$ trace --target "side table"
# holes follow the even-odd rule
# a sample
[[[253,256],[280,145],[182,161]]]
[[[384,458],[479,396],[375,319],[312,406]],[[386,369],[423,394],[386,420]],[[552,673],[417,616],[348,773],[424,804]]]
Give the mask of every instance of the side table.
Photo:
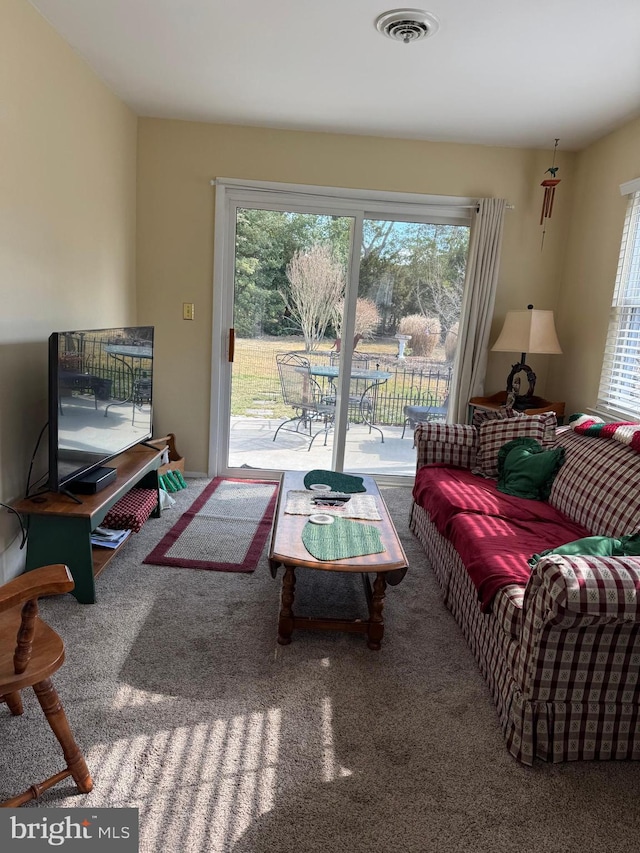
[[[471,397],[468,403],[468,422],[471,423],[473,418],[473,414],[475,410],[495,411],[504,406],[507,398],[507,391],[502,391],[487,397]],[[553,402],[540,397],[532,397],[533,407],[523,410],[524,414],[531,415],[539,414],[549,412],[555,412],[559,426],[563,423],[564,418],[565,402]]]

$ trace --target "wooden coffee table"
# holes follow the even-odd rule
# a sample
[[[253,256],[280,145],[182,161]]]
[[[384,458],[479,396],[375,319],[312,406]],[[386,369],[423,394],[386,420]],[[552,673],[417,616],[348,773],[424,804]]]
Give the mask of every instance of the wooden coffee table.
[[[270,572],[275,579],[279,566],[284,567],[278,628],[278,642],[283,645],[289,644],[294,629],[338,630],[366,634],[368,648],[379,651],[384,632],[382,612],[387,583],[394,586],[401,582],[408,568],[406,556],[383,499],[374,480],[361,474],[367,494],[375,496],[381,521],[361,521],[378,528],[385,551],[381,553],[332,561],[317,560],[306,550],[301,537],[302,531],[308,520],[308,516],[285,514],[287,494],[290,490],[304,490],[304,472],[286,472],[283,476],[280,488],[269,556]],[[293,611],[297,567],[330,572],[361,573],[369,609],[369,620],[350,620],[322,617],[296,616]],[[372,586],[368,576],[375,573],[375,579]]]

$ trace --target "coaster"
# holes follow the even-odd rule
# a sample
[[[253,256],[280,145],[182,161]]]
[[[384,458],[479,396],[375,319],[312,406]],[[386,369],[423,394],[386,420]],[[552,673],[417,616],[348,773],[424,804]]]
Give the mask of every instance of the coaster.
[[[314,524],[324,525],[328,525],[334,523],[334,517],[330,515],[326,514],[313,514],[309,517],[309,521]]]

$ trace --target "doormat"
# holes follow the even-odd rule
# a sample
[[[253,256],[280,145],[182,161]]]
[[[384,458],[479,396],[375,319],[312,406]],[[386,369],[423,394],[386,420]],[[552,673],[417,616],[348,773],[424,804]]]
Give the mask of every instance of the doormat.
[[[143,561],[147,564],[232,572],[251,572],[255,570],[271,529],[279,485],[275,482],[230,479],[218,477],[212,480],[190,507]]]

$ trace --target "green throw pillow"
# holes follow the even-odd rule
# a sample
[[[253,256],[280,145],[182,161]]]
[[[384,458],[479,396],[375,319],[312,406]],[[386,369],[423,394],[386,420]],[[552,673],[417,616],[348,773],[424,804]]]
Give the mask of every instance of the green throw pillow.
[[[587,537],[564,544],[553,549],[549,549],[534,555],[528,560],[528,564],[533,568],[544,555],[555,554],[573,556],[640,556],[640,533],[618,538],[602,536],[595,536]]]
[[[565,453],[564,448],[560,447],[550,450],[543,450],[540,444],[534,439],[522,437],[513,440],[502,446],[498,453],[497,467],[498,471],[498,480],[497,487],[499,491],[513,496],[538,500],[546,500],[549,496],[553,481],[564,460]]]

